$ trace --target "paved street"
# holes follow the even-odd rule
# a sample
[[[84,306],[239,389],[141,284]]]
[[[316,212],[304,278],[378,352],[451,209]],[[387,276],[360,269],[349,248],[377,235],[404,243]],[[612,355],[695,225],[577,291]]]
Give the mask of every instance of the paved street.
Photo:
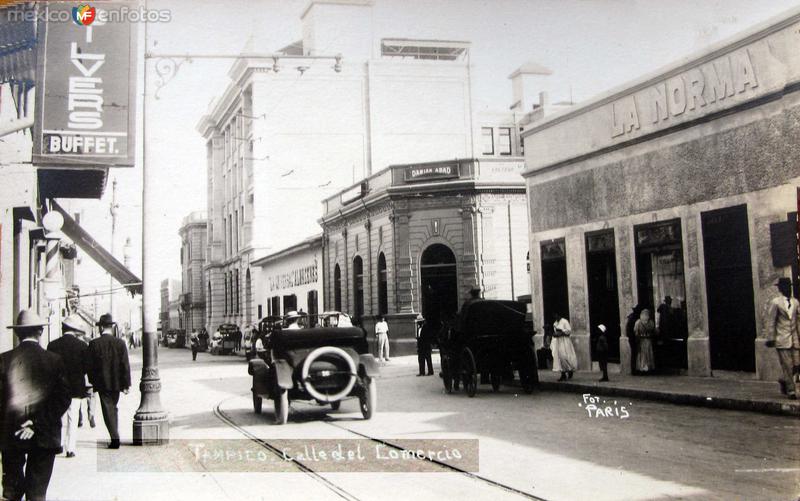
[[[167,447],[124,447],[116,453],[103,449],[104,428],[82,428],[76,459],[58,458],[50,491],[52,499],[106,500],[111,499],[274,499],[285,494],[295,499],[385,499],[388,495],[419,499],[580,499],[590,495],[593,499],[796,499],[800,488],[800,421],[792,418],[637,401],[607,402],[614,417],[589,417],[581,395],[544,392],[531,396],[514,394],[511,388],[493,395],[486,385],[473,400],[461,394],[445,395],[438,377],[417,378],[412,358],[396,358],[385,367],[379,385],[379,412],[370,422],[362,420],[355,401],[346,402],[338,412],[316,406],[295,403],[286,426],[271,425],[272,405],[265,401],[263,416],[253,414],[245,360],[233,357],[213,357],[203,352],[194,364],[188,351],[163,349],[159,351],[163,384],[162,399],[172,416],[171,436],[174,445]],[[248,434],[267,443],[281,439],[359,439],[355,433],[388,441],[412,438],[440,439],[478,438],[481,467],[472,475],[455,472],[392,473],[305,473],[288,463],[269,473],[204,471],[185,454],[176,454],[178,439],[246,439]],[[139,398],[132,393],[121,404],[123,443],[130,440],[130,420]],[[139,352],[133,354],[134,369],[138,375]],[[630,416],[625,420],[616,416],[623,407]]]

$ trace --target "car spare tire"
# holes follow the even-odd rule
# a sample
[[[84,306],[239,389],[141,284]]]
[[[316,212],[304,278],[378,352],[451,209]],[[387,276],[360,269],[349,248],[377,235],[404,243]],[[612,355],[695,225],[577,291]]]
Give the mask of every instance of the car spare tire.
[[[301,379],[309,395],[318,401],[326,403],[338,401],[348,396],[357,381],[357,367],[355,361],[347,352],[340,348],[332,346],[325,346],[313,350],[304,360],[301,371]],[[319,386],[320,380],[346,379],[346,383],[338,384],[333,388],[315,388],[315,380]],[[347,372],[345,373],[342,366],[346,366]]]

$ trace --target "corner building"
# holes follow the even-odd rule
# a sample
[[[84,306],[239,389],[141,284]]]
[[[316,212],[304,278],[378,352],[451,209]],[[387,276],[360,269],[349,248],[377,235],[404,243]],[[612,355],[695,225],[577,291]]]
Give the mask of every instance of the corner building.
[[[484,158],[394,165],[323,201],[324,214],[320,222],[322,228],[323,291],[326,308],[350,313],[374,339],[374,325],[381,315],[387,317],[392,354],[411,354],[416,350],[414,320],[419,312],[430,322],[450,321],[473,287],[480,287],[487,298],[511,299],[528,295],[525,195],[522,177],[523,163],[520,157],[503,158],[487,154]]]
[[[602,322],[619,341],[616,356],[623,372],[629,372],[636,345],[625,336],[626,318],[635,304],[658,310],[667,295],[672,297],[669,329],[662,346],[656,346],[656,363],[663,371],[709,376],[714,371],[755,372],[760,379],[776,379],[779,368],[775,351],[765,347],[763,327],[766,304],[778,293],[773,284],[781,276],[793,276],[797,290],[796,223],[800,177],[800,11],[796,10],[696,55],[616,89],[561,114],[529,125],[524,132],[534,319],[548,319],[556,311],[570,318],[581,368],[588,368],[593,354],[590,330]]]

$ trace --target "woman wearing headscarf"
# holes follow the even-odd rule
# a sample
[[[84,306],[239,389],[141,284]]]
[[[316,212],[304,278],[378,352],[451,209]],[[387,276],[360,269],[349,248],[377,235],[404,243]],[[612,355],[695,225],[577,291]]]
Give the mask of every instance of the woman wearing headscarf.
[[[577,357],[570,337],[571,331],[571,327],[568,320],[556,313],[553,328],[553,338],[551,342],[551,347],[553,358],[553,372],[561,372],[561,376],[557,381],[564,381],[573,376],[573,372],[577,369]]]
[[[652,340],[655,335],[655,325],[651,318],[649,309],[643,309],[639,317],[634,326],[634,333],[638,346],[636,358],[636,369],[644,374],[655,370],[655,364]]]

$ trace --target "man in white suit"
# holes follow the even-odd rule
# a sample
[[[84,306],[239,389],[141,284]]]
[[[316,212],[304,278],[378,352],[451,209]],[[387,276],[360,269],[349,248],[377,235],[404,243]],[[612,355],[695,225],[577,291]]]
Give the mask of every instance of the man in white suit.
[[[800,302],[795,298],[791,296],[791,279],[783,277],[779,279],[776,285],[781,294],[771,300],[766,320],[766,331],[767,339],[766,346],[776,348],[783,374],[779,381],[782,393],[787,394],[790,399],[796,399],[799,388],[796,379],[800,364],[800,331],[798,327],[798,310],[800,310]]]

